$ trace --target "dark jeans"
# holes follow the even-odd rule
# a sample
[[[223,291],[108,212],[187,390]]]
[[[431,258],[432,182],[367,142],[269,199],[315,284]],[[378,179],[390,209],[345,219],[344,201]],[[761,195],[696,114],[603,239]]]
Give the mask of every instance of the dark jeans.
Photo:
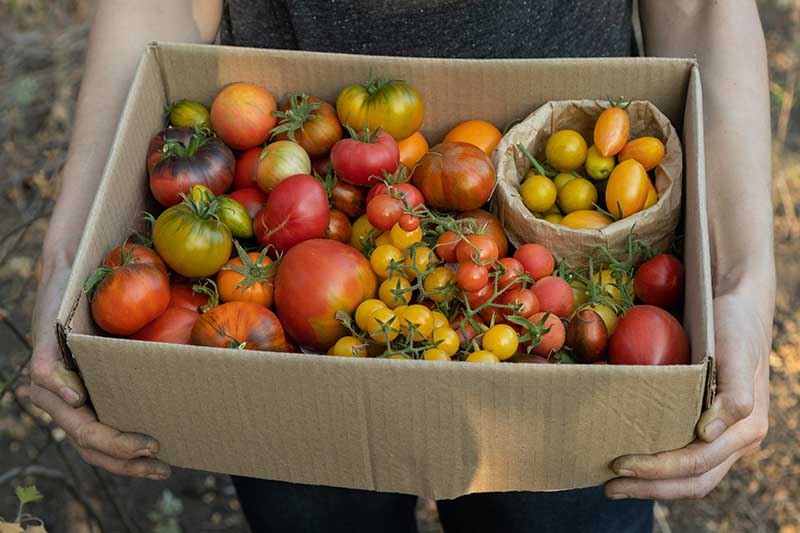
[[[579,532],[652,533],[652,501],[632,500],[611,501],[605,498],[601,487],[557,492],[536,493],[524,492],[472,494],[452,500],[437,501],[441,521],[446,533],[537,532]],[[413,533],[417,531],[415,516],[416,496],[297,484],[240,477],[232,477],[242,506],[253,533],[274,532],[334,533],[349,532]]]

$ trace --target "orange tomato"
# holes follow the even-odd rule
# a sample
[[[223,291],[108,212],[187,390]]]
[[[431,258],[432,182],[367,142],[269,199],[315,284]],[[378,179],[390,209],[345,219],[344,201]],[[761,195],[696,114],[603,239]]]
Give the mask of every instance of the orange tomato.
[[[610,224],[612,220],[602,213],[592,210],[578,210],[568,214],[561,219],[560,224],[573,229],[598,229],[603,228]]]
[[[643,166],[637,160],[629,159],[616,166],[609,177],[605,194],[607,209],[611,214],[623,218],[643,210],[651,183]]]
[[[273,279],[276,270],[271,259],[262,254],[251,252],[242,257],[242,256],[229,260],[218,274],[216,279],[220,300],[224,302],[238,301],[255,303],[265,307],[270,307],[273,302]],[[243,251],[237,244],[237,249]]]
[[[484,151],[490,157],[502,137],[502,133],[494,125],[482,120],[469,120],[458,125],[451,130],[445,137],[443,142],[450,142],[457,141],[470,143]]]
[[[410,136],[397,142],[400,155],[400,163],[409,169],[413,169],[429,149],[429,144],[423,135],[418,131]]]
[[[600,153],[605,157],[615,155],[621,151],[628,140],[630,133],[630,120],[626,111],[619,107],[610,107],[602,112],[598,118],[595,125],[593,135],[594,144]]]
[[[657,203],[658,199],[658,194],[656,189],[652,182],[649,182],[648,187],[648,192],[646,200],[644,205],[643,210],[653,206]]]
[[[618,154],[618,160],[621,162],[628,159],[633,159],[642,164],[646,171],[649,171],[656,167],[662,161],[665,154],[665,148],[662,142],[658,139],[654,137],[642,137],[629,141]]]

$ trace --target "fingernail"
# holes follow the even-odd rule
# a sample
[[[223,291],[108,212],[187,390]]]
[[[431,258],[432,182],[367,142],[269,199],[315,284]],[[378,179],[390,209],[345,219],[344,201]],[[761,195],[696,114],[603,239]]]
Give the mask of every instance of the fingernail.
[[[622,493],[613,493],[608,496],[609,499],[614,500],[628,499],[630,497],[626,494]]]
[[[80,400],[80,396],[77,392],[72,389],[65,386],[60,389],[60,395],[66,402],[71,403],[76,403]]]
[[[704,432],[705,434],[706,440],[714,440],[721,435],[724,431],[726,426],[724,422],[720,419],[716,419],[707,425]]]
[[[160,472],[155,472],[147,475],[147,478],[153,480],[160,481],[168,479],[168,478],[170,474],[168,471],[164,472],[162,471],[158,471]]]
[[[630,459],[626,459],[622,458],[615,461],[612,465],[612,469],[618,476],[627,477],[636,477],[636,473],[633,467],[633,461]]]
[[[632,470],[626,469],[615,469],[615,473],[620,476],[623,477],[636,477],[636,473]]]

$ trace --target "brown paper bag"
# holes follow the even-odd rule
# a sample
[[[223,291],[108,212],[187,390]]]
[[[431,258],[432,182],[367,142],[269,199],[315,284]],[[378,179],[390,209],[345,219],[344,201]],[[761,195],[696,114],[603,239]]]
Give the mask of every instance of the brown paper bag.
[[[546,141],[553,132],[563,129],[573,129],[581,133],[591,146],[594,122],[604,108],[594,101],[595,100],[552,101],[539,108],[521,122],[510,129],[500,142],[493,154],[492,159],[497,171],[497,187],[491,203],[491,208],[505,228],[511,242],[517,247],[526,243],[538,243],[544,245],[559,259],[564,259],[572,266],[584,266],[593,250],[600,245],[612,249],[624,249],[631,230],[644,243],[662,251],[670,246],[680,217],[682,180],[682,152],[678,134],[665,116],[652,103],[645,101],[633,101],[627,108],[631,124],[631,139],[650,135],[658,138],[665,144],[665,158],[655,169],[655,184],[659,197],[658,202],[650,208],[613,223],[599,230],[575,230],[537,218],[524,206],[518,187],[532,165],[516,144],[521,143],[542,163]]]

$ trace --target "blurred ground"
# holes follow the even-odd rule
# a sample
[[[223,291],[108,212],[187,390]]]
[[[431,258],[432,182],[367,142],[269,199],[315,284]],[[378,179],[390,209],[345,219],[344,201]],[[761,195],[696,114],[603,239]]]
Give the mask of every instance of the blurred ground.
[[[0,125],[0,283],[0,391],[29,357],[28,331],[37,279],[37,260],[54,194],[57,173],[65,158],[74,100],[77,94],[93,2],[89,0],[0,0]],[[800,533],[800,438],[798,408],[800,385],[800,258],[800,111],[794,97],[800,69],[800,0],[761,0],[760,4],[770,52],[775,140],[774,194],[778,293],[774,348],[771,358],[771,429],[762,449],[739,461],[724,481],[707,499],[666,504],[656,507],[657,531],[731,531]],[[35,482],[46,498],[42,504],[32,504],[28,510],[44,519],[50,531],[179,531],[178,525],[185,531],[247,531],[232,487],[227,477],[180,470],[167,484],[114,478],[85,465],[45,415],[33,408],[27,399],[27,370],[10,391],[0,397],[0,450],[9,450],[0,454],[0,515],[10,519],[16,511],[12,487]],[[419,515],[425,531],[438,531],[434,507],[422,504]]]

